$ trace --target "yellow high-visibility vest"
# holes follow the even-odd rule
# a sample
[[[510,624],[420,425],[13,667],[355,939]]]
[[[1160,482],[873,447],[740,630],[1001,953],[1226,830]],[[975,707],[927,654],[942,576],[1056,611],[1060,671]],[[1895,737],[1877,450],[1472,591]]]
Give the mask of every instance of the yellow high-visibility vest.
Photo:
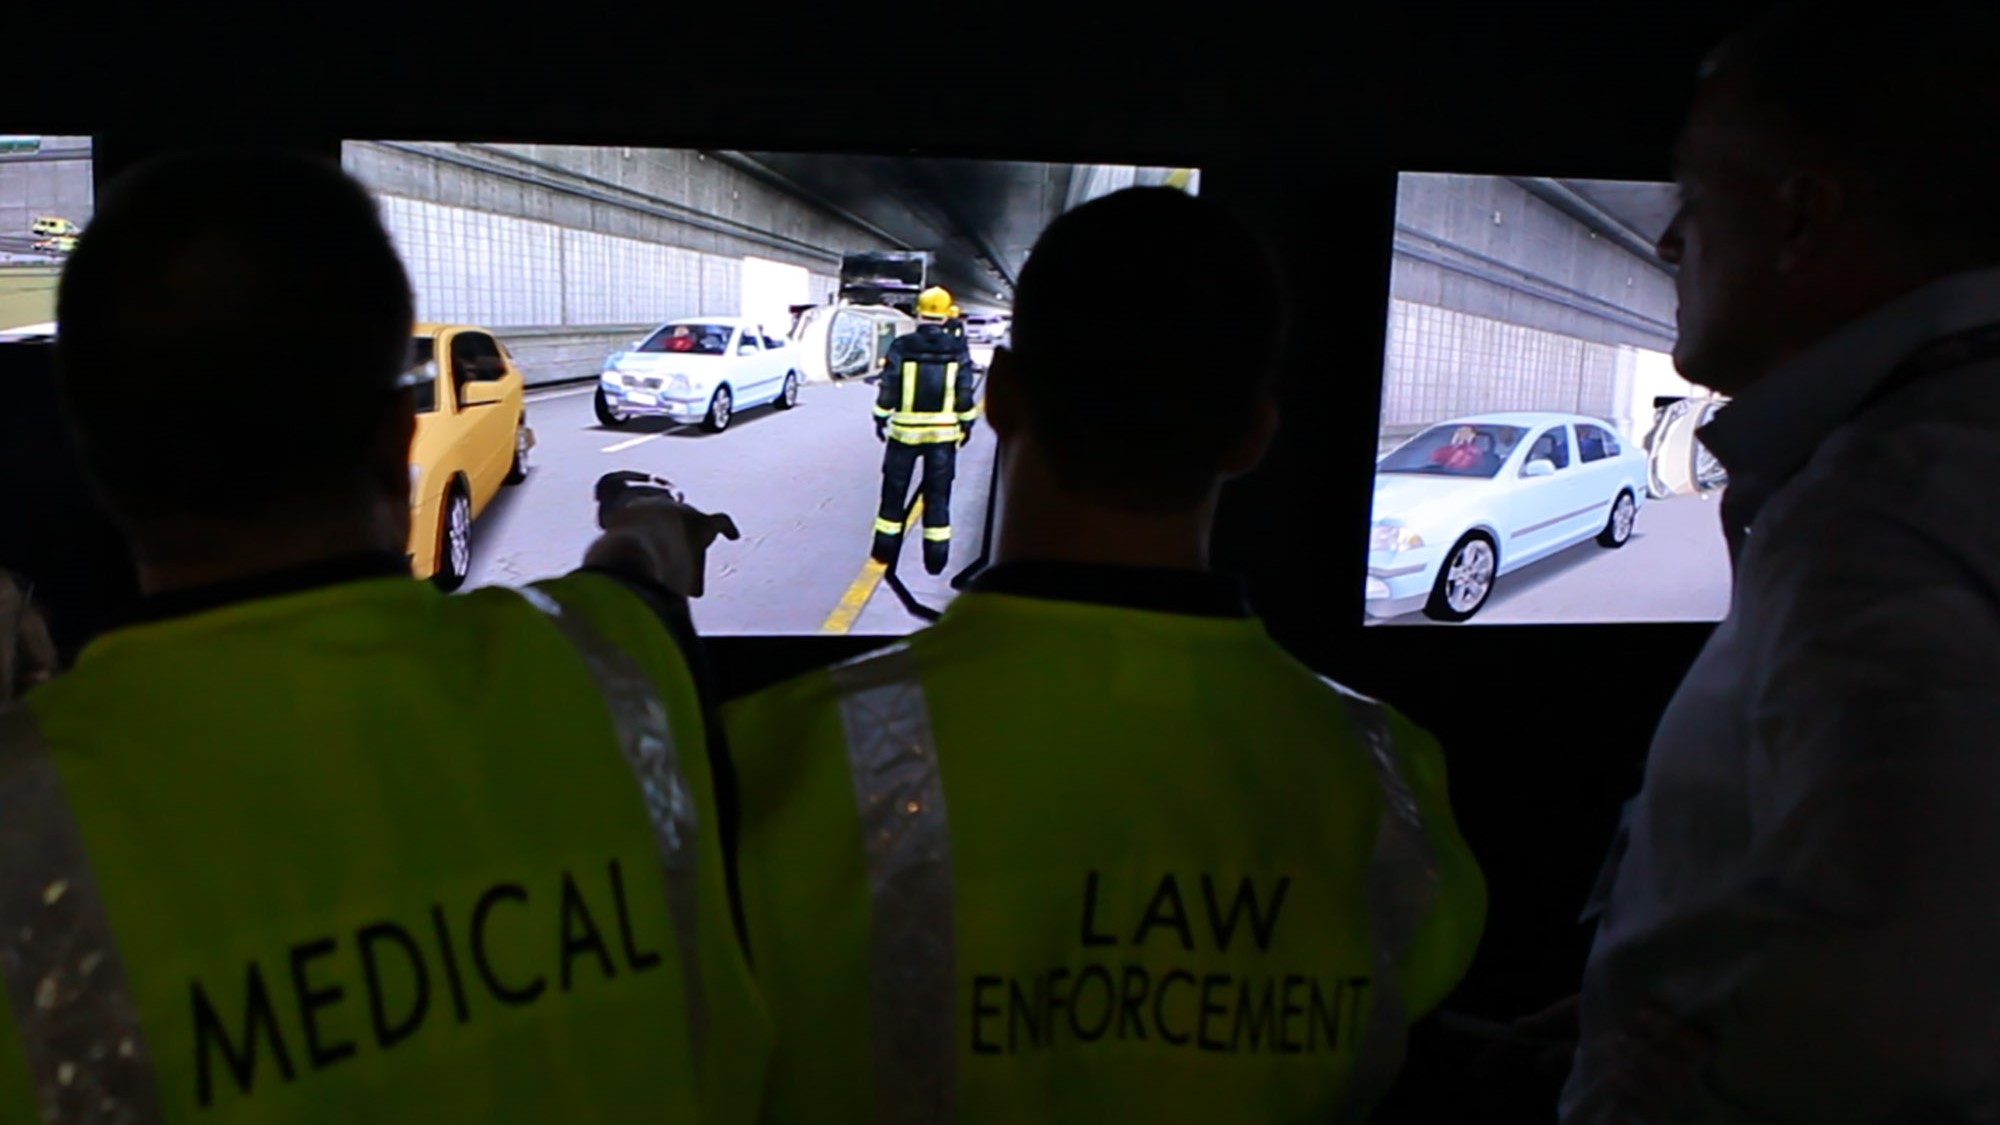
[[[71,670],[0,716],[0,974],[9,1006],[0,1016],[0,1121],[754,1121],[770,1031],[731,925],[699,701],[681,653],[640,600],[608,578],[583,573],[518,592],[490,588],[451,598],[406,577],[358,581],[127,628],[99,638]]]
[[[1400,1066],[1408,1024],[1435,1007],[1466,971],[1485,920],[1485,882],[1453,823],[1437,744],[1393,711],[1322,680],[1285,654],[1254,619],[1206,618],[970,591],[953,601],[940,623],[883,652],[762,691],[727,711],[744,815],[740,876],[761,989],[778,1030],[766,1105],[772,1122],[1356,1121],[1379,1100]]]

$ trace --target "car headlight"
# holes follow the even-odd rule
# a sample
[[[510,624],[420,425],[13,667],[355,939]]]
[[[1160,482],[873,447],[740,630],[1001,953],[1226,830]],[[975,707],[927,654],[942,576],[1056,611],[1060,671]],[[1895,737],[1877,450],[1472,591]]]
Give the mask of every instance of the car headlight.
[[[693,389],[692,380],[685,374],[675,374],[669,377],[666,387],[669,393],[684,396],[691,393]]]
[[[1377,523],[1372,530],[1370,550],[1376,551],[1399,552],[1424,547],[1424,539],[1412,529],[1398,524],[1388,523]]]

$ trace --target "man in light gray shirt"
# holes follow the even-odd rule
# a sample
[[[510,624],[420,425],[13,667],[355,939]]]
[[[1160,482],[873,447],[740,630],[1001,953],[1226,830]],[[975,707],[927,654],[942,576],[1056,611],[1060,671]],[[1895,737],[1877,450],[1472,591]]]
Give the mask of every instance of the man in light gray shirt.
[[[1740,33],[1711,58],[1675,157],[1682,206],[1658,249],[1678,270],[1680,371],[1734,399],[1700,436],[1730,472],[1722,513],[1736,568],[1733,604],[1665,714],[1593,907],[1598,929],[1580,993],[1578,1048],[1560,1110],[1564,1125],[1659,1121],[1859,1123],[2000,1120],[2000,311],[2000,30],[1992,1],[1900,0],[1892,5],[1793,4]],[[1646,1074],[1651,1011],[1701,1043],[1680,1079]]]

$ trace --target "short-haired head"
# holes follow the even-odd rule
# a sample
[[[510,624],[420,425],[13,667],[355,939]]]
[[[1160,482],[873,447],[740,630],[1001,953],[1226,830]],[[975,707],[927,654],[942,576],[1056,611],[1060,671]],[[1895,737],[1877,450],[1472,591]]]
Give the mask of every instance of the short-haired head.
[[[1729,112],[1788,157],[1817,163],[1840,173],[1852,204],[1892,230],[1929,267],[1940,272],[2000,263],[2000,210],[1991,203],[1991,186],[2000,175],[2000,83],[1994,76],[1994,44],[2000,41],[2000,6],[1989,0],[1900,0],[1892,4],[1839,0],[1789,0],[1764,11],[1715,49],[1702,64],[1701,77],[1723,94]]]
[[[58,356],[63,399],[87,467],[114,508],[132,525],[191,517],[227,523],[295,522],[313,511],[350,510],[367,502],[382,480],[382,439],[411,400],[397,389],[411,359],[413,304],[409,281],[369,193],[331,161],[300,153],[233,151],[180,154],[152,161],[123,175],[109,188],[63,272],[58,297]]]
[[[1018,389],[1022,422],[1065,490],[1136,512],[1184,510],[1200,506],[1221,479],[1242,467],[1231,464],[1269,409],[1286,319],[1270,254],[1251,232],[1212,202],[1167,186],[1121,190],[1083,204],[1054,220],[1034,246],[1016,284],[1007,370]]]

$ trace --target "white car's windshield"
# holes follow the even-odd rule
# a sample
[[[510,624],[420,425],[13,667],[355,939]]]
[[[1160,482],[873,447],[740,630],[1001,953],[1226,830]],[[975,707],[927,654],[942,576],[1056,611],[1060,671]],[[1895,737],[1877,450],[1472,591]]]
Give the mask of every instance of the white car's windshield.
[[[733,330],[729,325],[715,324],[677,324],[663,327],[635,350],[641,353],[669,353],[711,355],[727,355],[728,344]]]
[[[1496,475],[1527,432],[1526,428],[1506,425],[1464,423],[1438,426],[1422,433],[1383,457],[1378,463],[1377,473],[1414,473],[1460,477],[1491,478]]]

